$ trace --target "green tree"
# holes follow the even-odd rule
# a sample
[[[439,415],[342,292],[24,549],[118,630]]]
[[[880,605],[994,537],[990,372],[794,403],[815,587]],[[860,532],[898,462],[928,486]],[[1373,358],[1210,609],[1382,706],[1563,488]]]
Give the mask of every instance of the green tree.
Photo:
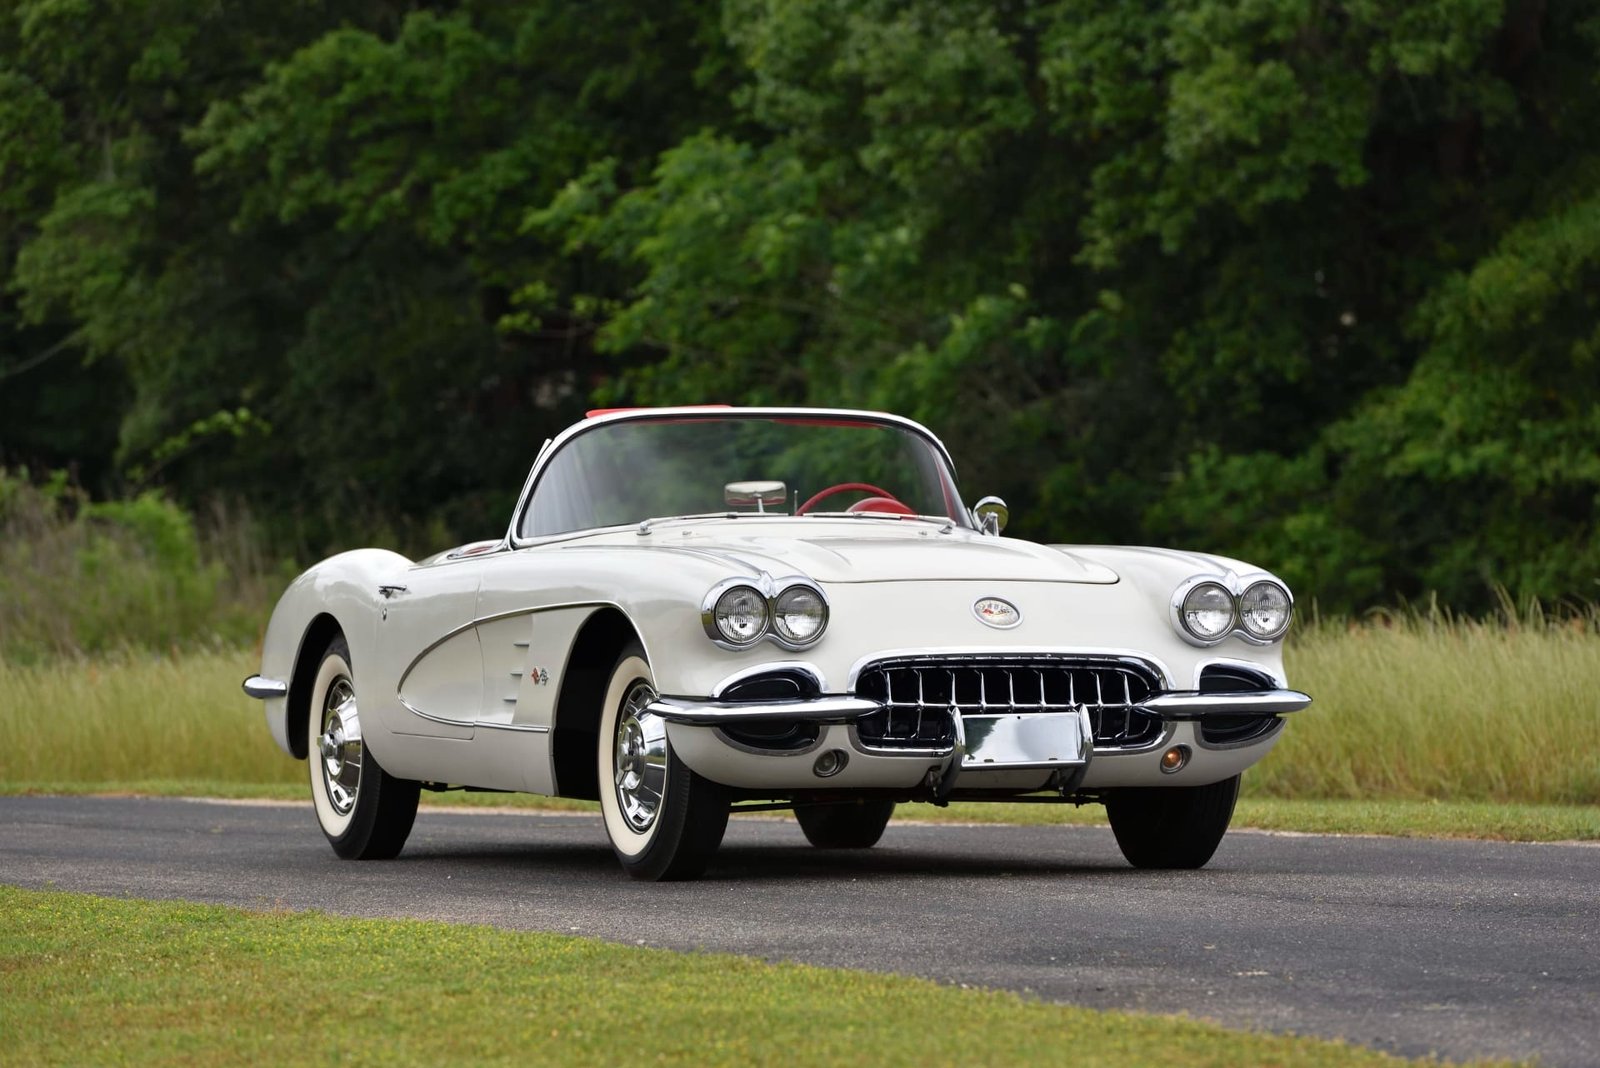
[[[1302,1],[1012,4],[729,0],[725,25],[746,72],[737,100],[747,126],[700,134],[665,152],[649,182],[631,185],[600,164],[529,223],[634,272],[627,290],[591,293],[577,305],[599,318],[601,347],[622,355],[650,346],[661,359],[623,378],[621,391],[646,400],[777,399],[876,404],[920,415],[948,434],[971,486],[1015,497],[1020,532],[1059,540],[1158,539],[1251,554],[1334,607],[1435,590],[1462,605],[1484,604],[1500,582],[1523,594],[1594,596],[1596,382],[1584,369],[1593,330],[1584,205],[1593,194],[1595,17],[1582,5],[1443,0],[1403,6]]]

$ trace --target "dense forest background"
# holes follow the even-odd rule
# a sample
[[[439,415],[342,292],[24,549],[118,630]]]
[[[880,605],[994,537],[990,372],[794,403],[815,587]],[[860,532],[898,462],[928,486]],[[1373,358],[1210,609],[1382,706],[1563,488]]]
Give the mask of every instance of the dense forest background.
[[[161,493],[192,509],[244,506],[275,551],[303,556],[383,538],[421,548],[498,532],[538,444],[593,403],[766,402],[882,407],[923,419],[952,446],[969,498],[995,491],[1012,503],[1014,534],[1049,540],[1157,542],[1227,551],[1270,565],[1327,609],[1354,609],[1433,593],[1466,610],[1511,595],[1594,600],[1600,589],[1600,9],[1586,0],[1013,0],[780,0],[379,2],[360,0],[0,0],[0,465],[69,476],[99,500]]]

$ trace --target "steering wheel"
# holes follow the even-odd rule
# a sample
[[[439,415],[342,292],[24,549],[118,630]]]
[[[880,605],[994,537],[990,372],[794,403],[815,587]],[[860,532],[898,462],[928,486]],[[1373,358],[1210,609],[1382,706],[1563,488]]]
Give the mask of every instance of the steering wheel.
[[[796,509],[795,515],[804,515],[812,510],[822,501],[829,497],[844,492],[862,492],[874,495],[874,502],[882,506],[864,510],[891,512],[898,514],[914,514],[912,510],[891,493],[875,485],[858,482],[846,482],[829,486],[813,495]],[[851,511],[857,510],[853,505]],[[864,505],[869,502],[858,502]]]

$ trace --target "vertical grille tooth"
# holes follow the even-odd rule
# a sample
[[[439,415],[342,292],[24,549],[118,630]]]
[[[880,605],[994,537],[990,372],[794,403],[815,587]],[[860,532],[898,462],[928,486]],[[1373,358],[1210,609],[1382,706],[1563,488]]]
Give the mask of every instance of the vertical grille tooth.
[[[978,655],[966,657],[907,657],[877,662],[862,670],[857,679],[856,695],[879,702],[884,708],[857,721],[858,737],[866,747],[892,750],[947,749],[954,743],[954,716],[1009,711],[1070,711],[1083,702],[1088,705],[1097,750],[1138,748],[1155,743],[1162,730],[1160,718],[1138,706],[1157,686],[1157,676],[1133,663],[1070,657]]]

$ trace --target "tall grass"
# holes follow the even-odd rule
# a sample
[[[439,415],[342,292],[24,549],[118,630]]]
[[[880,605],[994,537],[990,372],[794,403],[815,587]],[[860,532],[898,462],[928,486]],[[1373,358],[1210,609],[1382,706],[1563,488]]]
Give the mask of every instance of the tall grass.
[[[18,662],[131,648],[161,649],[238,646],[255,639],[277,594],[293,574],[292,564],[270,565],[246,519],[219,506],[199,520],[153,493],[122,501],[93,502],[59,478],[38,486],[0,469],[0,656]]]
[[[1268,797],[1600,804],[1600,631],[1592,615],[1562,619],[1539,617],[1483,622],[1413,614],[1358,623],[1314,623],[1293,637],[1288,655],[1291,682],[1315,696],[1313,708],[1293,717],[1275,751],[1246,776],[1247,793]],[[239,681],[259,666],[253,651],[197,650],[176,657],[127,651],[22,664],[0,658],[0,783],[116,783],[185,780],[223,791],[230,784],[300,783],[305,770],[271,744],[258,704],[239,693]]]
[[[1274,753],[1246,779],[1254,793],[1284,797],[1432,799],[1600,804],[1600,606],[1550,614],[1533,605],[1519,610],[1507,605],[1497,618],[1474,620],[1415,610],[1381,615],[1362,622],[1315,622],[1294,634],[1285,653],[1291,684],[1314,695],[1313,708],[1294,717]]]
[[[257,704],[242,696],[237,683],[258,666],[251,646],[294,567],[270,564],[247,520],[220,510],[196,519],[153,494],[121,502],[92,503],[59,478],[40,486],[0,471],[0,783],[100,783],[178,780],[216,785],[298,782],[302,770],[270,744]],[[1506,603],[1495,618],[1475,621],[1432,609],[1396,611],[1357,621],[1312,620],[1292,633],[1286,653],[1291,682],[1315,697],[1311,710],[1294,716],[1275,752],[1245,778],[1247,792],[1264,797],[1600,804],[1600,605],[1553,612]]]
[[[269,737],[259,702],[242,695],[240,681],[259,668],[259,657],[247,650],[205,650],[176,657],[124,651],[93,658],[74,657],[24,665],[0,658],[0,782],[81,784],[176,780],[210,783],[302,782],[305,767],[280,752]]]

